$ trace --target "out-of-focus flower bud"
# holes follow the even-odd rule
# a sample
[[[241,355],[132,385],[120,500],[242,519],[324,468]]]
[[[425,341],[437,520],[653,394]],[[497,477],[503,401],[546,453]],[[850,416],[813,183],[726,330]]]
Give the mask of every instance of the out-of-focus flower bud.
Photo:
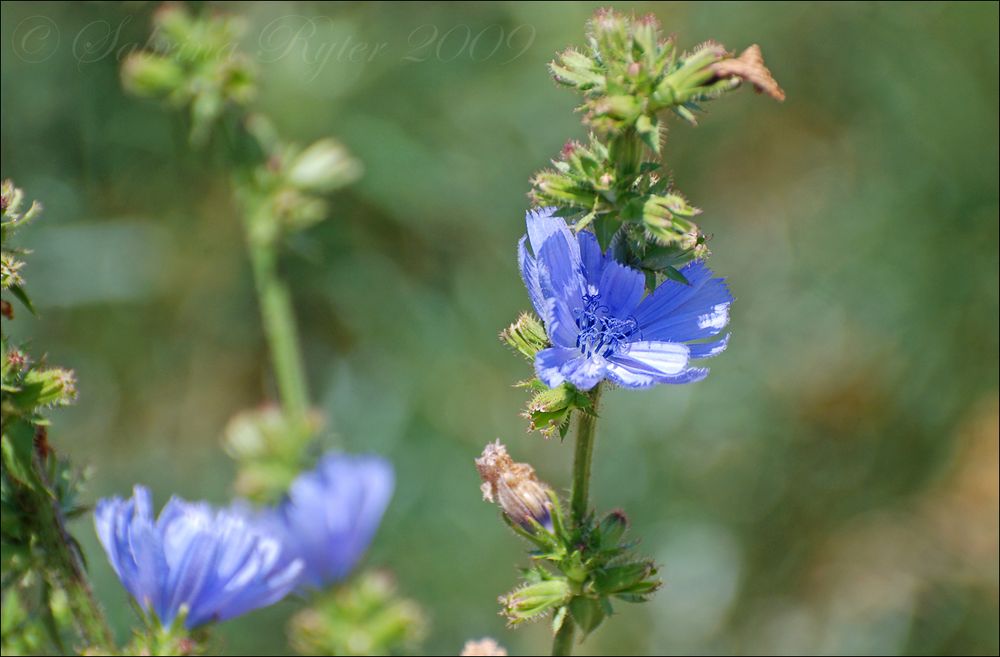
[[[505,447],[498,440],[494,443],[487,444],[480,458],[475,459],[476,467],[483,482],[481,490],[486,501],[497,503],[510,519],[528,530],[534,530],[537,523],[551,532],[552,528],[550,487],[538,480],[533,467],[526,463],[517,463],[509,456]]]
[[[224,432],[223,445],[226,452],[237,464],[237,474],[234,489],[241,496],[257,502],[273,502],[284,493],[302,467],[302,456],[307,445],[320,428],[321,422],[319,414],[310,414],[305,422],[289,420],[276,405],[268,405],[257,409],[240,412],[229,421]]]
[[[287,175],[288,180],[293,186],[306,191],[326,193],[355,181],[360,177],[362,170],[360,162],[350,154],[342,144],[330,138],[325,138],[314,143],[299,154],[290,164]]]
[[[427,620],[421,608],[414,602],[400,596],[393,577],[385,571],[367,571],[340,586],[320,593],[313,597],[309,607],[295,614],[289,623],[289,635],[293,646],[300,655],[358,655],[409,654],[426,634]]]
[[[172,59],[149,52],[136,52],[129,55],[122,65],[121,73],[123,85],[130,92],[141,97],[163,98],[175,93],[184,82],[185,76],[184,71],[180,65]]]
[[[463,647],[460,657],[506,657],[509,653],[493,639],[488,637],[478,640],[468,640]]]

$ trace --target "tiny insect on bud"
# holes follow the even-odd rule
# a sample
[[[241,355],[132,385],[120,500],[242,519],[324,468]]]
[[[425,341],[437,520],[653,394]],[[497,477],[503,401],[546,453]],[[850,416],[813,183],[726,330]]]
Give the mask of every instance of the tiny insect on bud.
[[[516,463],[508,454],[505,447],[498,440],[494,443],[487,444],[480,458],[475,459],[475,463],[483,483],[481,487],[484,500],[497,503],[508,517],[526,529],[533,530],[536,524],[552,531],[550,488],[538,479],[532,466],[526,463]]]

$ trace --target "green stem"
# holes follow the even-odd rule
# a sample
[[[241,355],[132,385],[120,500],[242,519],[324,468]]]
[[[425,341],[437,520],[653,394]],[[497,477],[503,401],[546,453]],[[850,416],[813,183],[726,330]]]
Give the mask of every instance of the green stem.
[[[574,635],[574,623],[567,613],[554,639],[551,655],[558,656],[571,655]]]
[[[62,588],[66,593],[77,629],[89,648],[104,652],[113,650],[115,646],[113,635],[101,609],[94,597],[87,579],[81,556],[76,548],[74,540],[65,527],[62,515],[55,500],[39,494],[37,512],[39,538],[50,561],[50,580],[53,587]],[[45,476],[45,469],[37,456],[34,465],[48,491],[49,486]]]
[[[600,383],[589,393],[592,405],[591,413],[578,412],[577,420],[576,441],[574,457],[571,508],[574,524],[577,528],[586,516],[588,509],[589,486],[592,460],[593,454],[598,407],[601,391]]]
[[[260,243],[254,239],[252,226],[248,220],[250,254],[263,322],[282,406],[287,418],[305,423],[309,409],[309,401],[306,382],[297,333],[296,322],[289,289],[279,275],[277,250],[272,243]]]

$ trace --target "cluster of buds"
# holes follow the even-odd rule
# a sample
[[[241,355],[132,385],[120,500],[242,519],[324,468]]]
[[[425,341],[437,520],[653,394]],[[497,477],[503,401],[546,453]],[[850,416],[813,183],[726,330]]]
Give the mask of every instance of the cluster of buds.
[[[4,575],[2,644],[4,654],[45,653],[50,633],[66,631],[72,624],[66,590],[60,587],[76,571],[64,557],[66,550],[75,550],[75,543],[58,523],[81,514],[84,509],[79,500],[82,479],[65,458],[60,458],[49,443],[47,409],[70,404],[76,398],[76,381],[72,370],[48,366],[9,341],[6,327],[0,338],[0,423],[2,430],[0,437],[0,514],[2,518],[2,567]],[[2,219],[0,223],[2,238],[2,321],[13,320],[15,300],[31,311],[33,306],[24,286],[22,256],[27,251],[13,247],[11,241],[16,231],[40,215],[41,207],[38,203],[26,204],[23,192],[8,181],[2,183]]]
[[[154,50],[131,53],[122,65],[122,77],[125,88],[136,95],[165,100],[177,107],[189,108],[192,142],[201,143],[206,140],[212,126],[230,105],[244,105],[255,96],[255,72],[250,59],[235,48],[244,26],[237,18],[224,15],[206,15],[194,16],[181,4],[164,4],[154,15]]]
[[[592,413],[593,407],[590,397],[576,389],[571,383],[565,383],[554,388],[549,388],[535,377],[517,384],[532,391],[532,395],[522,415],[529,421],[529,430],[538,431],[547,439],[557,435],[561,438],[565,437],[568,431],[572,413],[577,410]],[[529,362],[533,362],[537,353],[550,345],[543,324],[533,314],[525,312],[521,314],[517,320],[500,333],[500,339],[518,353],[524,356]]]
[[[32,308],[30,300],[24,290],[21,272],[24,264],[20,257],[25,251],[10,246],[10,241],[15,231],[32,221],[40,215],[42,207],[38,202],[32,202],[25,209],[25,199],[23,191],[15,186],[9,179],[0,183],[0,208],[2,208],[2,220],[0,220],[0,275],[0,289],[16,298],[30,310]],[[12,319],[14,315],[13,307],[8,300],[2,300],[2,316],[7,319]]]
[[[368,655],[395,654],[401,649],[411,649],[421,641],[427,631],[427,621],[418,604],[399,596],[395,582],[390,575],[382,571],[366,571],[342,586],[317,595],[309,606],[292,617],[289,627],[289,635],[298,654],[307,655]]]
[[[282,237],[313,225],[327,216],[329,209],[324,195],[356,180],[361,174],[361,165],[340,143],[326,137],[306,147],[281,141],[267,118],[248,111],[256,92],[255,72],[248,57],[237,49],[237,41],[243,29],[242,22],[232,16],[203,14],[194,16],[180,5],[166,4],[154,16],[153,49],[130,54],[121,67],[124,88],[136,95],[161,100],[177,108],[189,108],[192,143],[203,144],[227,108],[238,108],[232,115],[241,126],[226,144],[239,163],[239,195],[246,208],[249,236],[254,244],[270,247]],[[257,166],[247,166],[248,162],[261,163]]]
[[[588,48],[586,53],[573,49],[566,50],[549,67],[557,82],[577,89],[584,96],[583,112],[587,123],[601,134],[614,135],[633,130],[653,151],[658,152],[662,126],[659,112],[671,110],[694,125],[699,103],[716,98],[746,82],[777,100],[784,100],[784,94],[764,65],[759,48],[753,45],[738,57],[733,57],[724,46],[714,42],[704,43],[688,53],[679,53],[673,40],[664,38],[658,21],[652,15],[634,19],[608,9],[599,11],[589,23]]]
[[[549,169],[541,171],[532,180],[531,200],[538,207],[554,206],[580,230],[589,226],[604,249],[615,247],[617,260],[646,271],[650,290],[665,278],[685,281],[678,269],[689,261],[708,256],[707,237],[693,220],[698,213],[672,186],[670,180],[659,173],[665,111],[671,111],[694,125],[701,104],[746,84],[780,101],[785,96],[764,64],[759,47],[753,45],[736,57],[716,42],[707,42],[687,53],[679,53],[673,40],[665,38],[655,17],[631,18],[608,9],[599,11],[590,22],[586,52],[570,48],[549,65],[555,80],[582,93],[584,121],[593,131],[588,144],[569,142]]]
[[[263,115],[255,114],[246,118],[247,134],[253,138],[255,147],[263,152],[262,163],[253,169],[248,180],[243,181],[238,191],[247,210],[249,237],[252,242],[269,246],[286,236],[305,229],[322,220],[329,215],[328,203],[324,196],[357,180],[362,175],[362,165],[342,144],[331,138],[323,138],[306,147],[284,142],[278,137],[270,123]]]
[[[573,529],[565,521],[560,500],[550,487],[538,479],[531,464],[514,462],[502,444],[498,441],[487,445],[475,463],[483,483],[481,489],[485,499],[498,504],[509,527],[535,546],[531,553],[534,563],[525,573],[525,583],[499,599],[503,614],[511,625],[538,619],[552,612],[555,632],[568,615],[586,634],[596,628],[613,611],[612,600],[632,602],[644,601],[660,586],[655,565],[647,560],[633,558],[629,553],[633,544],[623,541],[628,519],[619,511],[610,513],[597,523],[591,515]]]
[[[237,474],[234,489],[239,496],[257,503],[273,503],[288,489],[290,484],[306,464],[308,455],[307,448],[320,429],[322,423],[319,414],[312,414],[303,422],[290,421],[277,405],[270,404],[257,409],[240,412],[229,420],[224,432],[223,443],[225,451],[237,463]]]
[[[2,339],[0,371],[3,395],[2,408],[5,442],[7,438],[8,422],[19,420],[35,425],[44,423],[40,414],[44,409],[71,403],[76,397],[75,378],[72,371],[54,367],[45,367],[43,363],[34,362],[23,350],[9,344],[5,331]],[[10,295],[30,310],[32,305],[24,287],[24,281],[21,272],[24,263],[18,258],[26,252],[10,245],[16,231],[40,215],[41,205],[33,202],[24,210],[24,193],[9,181],[3,181],[2,186],[2,217],[0,223],[2,273],[0,291],[5,295]],[[3,299],[3,319],[10,320],[14,317],[13,305],[9,299]]]

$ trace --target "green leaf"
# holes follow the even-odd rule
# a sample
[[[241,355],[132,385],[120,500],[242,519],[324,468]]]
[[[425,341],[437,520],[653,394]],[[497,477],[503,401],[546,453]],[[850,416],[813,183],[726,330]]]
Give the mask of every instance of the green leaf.
[[[645,590],[646,578],[655,574],[656,570],[651,562],[639,562],[615,566],[604,569],[595,575],[594,582],[597,589],[600,593],[607,595],[619,593],[636,593],[639,586],[639,591]]]
[[[584,637],[597,628],[604,619],[605,616],[603,607],[597,599],[577,596],[573,598],[568,605],[570,613],[573,619],[582,630]]]
[[[4,468],[9,476],[22,485],[34,491],[39,492],[46,490],[35,469],[33,461],[34,453],[34,440],[35,430],[33,426],[24,420],[9,420],[0,439],[0,451]]]
[[[619,223],[616,218],[608,214],[604,214],[596,219],[592,224],[593,230],[602,250],[606,250],[610,246],[611,242],[619,227]]]
[[[660,122],[658,118],[643,114],[637,119],[635,125],[637,133],[645,145],[658,155],[660,154]]]
[[[690,286],[690,283],[682,273],[674,267],[669,266],[663,270],[664,273],[668,279]]]
[[[12,285],[8,288],[14,296],[34,315],[36,312],[34,307],[29,297],[21,285]]]

